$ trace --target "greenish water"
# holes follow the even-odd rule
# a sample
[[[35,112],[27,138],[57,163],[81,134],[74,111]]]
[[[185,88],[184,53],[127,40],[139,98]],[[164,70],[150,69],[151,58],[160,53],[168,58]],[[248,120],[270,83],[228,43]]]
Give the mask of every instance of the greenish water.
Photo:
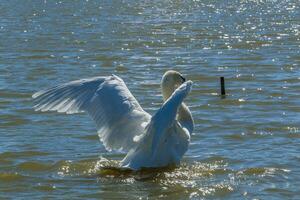
[[[0,184],[0,199],[139,199],[280,199],[300,199],[300,71],[300,1],[277,0],[245,1],[166,1],[162,0],[146,1],[98,1],[13,0],[0,2]],[[112,169],[123,158],[124,153],[106,151],[98,138],[94,124],[85,114],[70,115],[33,112],[31,95],[37,91],[61,83],[87,77],[116,74],[123,78],[132,92],[147,112],[154,113],[162,103],[159,85],[161,76],[168,69],[178,70],[194,82],[193,91],[187,100],[193,114],[196,124],[189,149],[179,167],[134,173],[116,171]],[[221,99],[219,95],[219,76],[226,77],[227,98]]]

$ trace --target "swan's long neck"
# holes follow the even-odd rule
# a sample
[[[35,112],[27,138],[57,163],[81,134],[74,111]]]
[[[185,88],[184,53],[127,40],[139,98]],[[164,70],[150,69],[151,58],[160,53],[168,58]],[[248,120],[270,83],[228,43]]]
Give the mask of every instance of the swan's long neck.
[[[185,103],[182,103],[178,109],[177,115],[177,119],[184,127],[188,129],[190,133],[193,131],[194,126],[194,122],[193,118],[189,109],[186,105]],[[175,89],[175,87],[173,88],[169,88],[162,85],[162,93],[164,102],[171,96]]]

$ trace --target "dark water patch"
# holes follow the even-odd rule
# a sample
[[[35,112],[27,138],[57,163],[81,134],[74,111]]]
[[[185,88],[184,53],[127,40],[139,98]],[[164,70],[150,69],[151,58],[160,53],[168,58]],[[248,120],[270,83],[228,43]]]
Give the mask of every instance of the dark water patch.
[[[9,100],[2,100],[1,98],[0,103],[0,108],[4,110],[8,108],[8,107],[11,103],[11,101]]]
[[[243,98],[236,99],[232,99],[228,97],[229,98],[224,99],[224,101],[220,101],[216,100],[221,104],[219,105],[230,106],[238,106],[249,103],[247,102],[248,101]]]
[[[19,92],[8,90],[0,90],[0,97],[3,98],[31,98],[31,94]]]
[[[248,104],[256,106],[256,109],[254,110],[259,110],[259,107],[263,107],[262,109],[264,110],[265,107],[270,107],[270,108],[275,105],[271,105],[275,103],[271,103],[271,101],[269,100],[264,99],[258,100],[251,99],[250,101],[247,101]],[[278,102],[276,102],[276,104],[281,104]],[[281,103],[284,105],[287,103]]]
[[[11,160],[3,159],[5,158],[0,158],[0,170],[4,165],[6,167],[11,165],[13,162]]]
[[[56,186],[51,184],[43,183],[38,183],[37,185],[32,187],[32,189],[37,190],[43,192],[52,192],[56,190]]]
[[[239,172],[240,174],[249,175],[261,175],[266,173],[267,171],[267,169],[263,168],[250,168],[243,170]]]
[[[14,110],[16,113],[29,115],[36,114],[37,114],[34,110],[33,108],[24,108],[22,109],[16,109]]]
[[[98,199],[103,198],[103,193],[101,192],[97,192],[99,193],[90,194],[80,195],[77,197],[84,199]],[[109,195],[109,198],[112,198],[113,195]],[[123,197],[124,199],[126,196],[126,194],[124,194]]]
[[[86,140],[99,140],[99,137],[96,133],[92,135],[79,136],[79,138]]]
[[[142,88],[146,88],[151,90],[153,89],[157,90],[155,89],[160,88],[160,83],[156,81],[143,81],[140,86],[142,86]]]
[[[252,139],[258,139],[274,137],[278,137],[278,135],[274,135],[273,132],[269,131],[265,130],[267,131],[247,132],[246,134],[245,132],[234,134],[223,135],[222,137],[225,139],[232,140],[236,140],[238,141]]]
[[[283,198],[292,198],[298,196],[294,194],[296,193],[295,192],[287,189],[277,188],[267,188],[265,189],[264,190],[264,191],[270,194],[278,194]]]
[[[36,55],[32,54],[34,55],[20,56],[17,58],[23,60],[26,62],[28,60],[41,60],[50,59],[53,57],[50,55],[38,55],[38,54]],[[43,52],[38,52],[41,53]],[[34,53],[33,51],[32,53]]]
[[[39,79],[41,75],[42,76],[46,76],[44,75],[51,76],[52,76],[56,74],[57,72],[58,71],[54,68],[40,67],[36,67],[38,68],[34,68],[29,71],[27,75],[27,80],[31,81],[35,81]]]
[[[239,170],[237,173],[237,175],[243,175],[250,176],[254,175],[263,176],[271,176],[278,175],[283,173],[288,174],[286,173],[290,173],[290,170],[285,169],[281,168],[271,167],[255,167],[251,168],[247,168],[242,170]]]
[[[283,135],[286,136],[288,138],[289,138],[293,139],[300,138],[300,133],[291,133]]]
[[[118,167],[114,167],[112,166],[110,167],[101,167],[98,172],[97,175],[101,177],[117,177],[121,178],[124,177],[128,177],[133,176],[134,173],[135,172],[129,169],[123,169]]]
[[[120,73],[124,72],[128,72],[129,68],[126,67],[122,65],[118,65],[117,67],[116,65],[115,71]]]
[[[244,134],[231,134],[230,135],[226,135],[222,136],[226,139],[233,140],[243,140],[246,138],[242,135]]]
[[[209,75],[194,73],[196,74],[188,74],[188,79],[193,80],[191,81],[195,81],[196,85],[199,80],[199,85],[202,82],[206,83],[209,82],[215,82],[219,79],[218,78],[217,76],[207,76]]]
[[[229,160],[229,158],[224,157],[216,155],[215,156],[211,156],[208,158],[202,160],[202,162],[209,163],[217,162],[219,163],[223,163],[227,160]]]
[[[263,47],[272,45],[272,42],[268,41],[262,41],[256,40],[258,41],[242,41],[238,43],[233,43],[231,47],[234,49],[258,49]],[[255,58],[251,57],[251,61],[252,59],[258,61],[263,59],[264,58],[258,57]]]
[[[18,115],[13,115],[3,114],[5,115],[0,115],[0,127],[4,128],[7,127],[13,127],[22,125],[27,124],[31,121],[28,119],[26,119]]]
[[[26,177],[20,174],[16,173],[10,173],[0,172],[0,181],[9,182],[17,182],[25,179]]]
[[[46,156],[51,154],[49,152],[33,151],[23,151],[21,152],[6,152],[0,153],[0,159],[10,159],[25,158],[37,156]]]
[[[7,100],[1,100],[0,102],[0,106],[4,106],[2,107],[7,108],[7,105],[11,103],[11,101]]]
[[[51,169],[51,165],[44,164],[44,163],[35,162],[27,161],[29,162],[24,162],[17,165],[17,169],[19,170],[26,171],[39,172],[46,171],[50,169]]]

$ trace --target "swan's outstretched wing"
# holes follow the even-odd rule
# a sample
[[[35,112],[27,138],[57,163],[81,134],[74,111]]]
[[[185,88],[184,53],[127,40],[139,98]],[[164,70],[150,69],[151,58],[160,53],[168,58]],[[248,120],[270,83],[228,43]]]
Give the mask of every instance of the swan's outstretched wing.
[[[126,156],[121,162],[122,167],[130,168],[136,170],[140,169],[142,167],[154,167],[165,166],[173,162],[179,161],[182,156],[186,151],[190,136],[187,130],[183,130],[182,128],[176,120],[177,111],[184,99],[188,94],[191,91],[192,83],[191,81],[187,81],[174,91],[173,93],[151,119],[146,129],[146,133],[138,139],[140,141],[136,149],[130,151]]]
[[[167,134],[167,129],[169,129],[174,124],[179,106],[180,106],[191,90],[192,88],[192,81],[187,81],[174,91],[172,95],[167,99],[163,105],[155,114],[152,118],[150,124],[149,123],[149,128],[153,129],[155,133],[153,134],[152,147],[152,155],[156,154],[157,146],[169,136],[165,135],[166,132]]]
[[[134,137],[143,133],[145,124],[149,122],[151,116],[143,110],[137,101],[128,89],[122,79],[114,75],[107,77],[97,77],[75,81],[59,85],[55,87],[35,93],[32,97],[34,98],[36,103],[35,110],[40,111],[54,111],[63,112],[70,114],[85,111],[90,115],[97,125],[99,137],[108,151],[113,149],[128,150],[135,146]]]

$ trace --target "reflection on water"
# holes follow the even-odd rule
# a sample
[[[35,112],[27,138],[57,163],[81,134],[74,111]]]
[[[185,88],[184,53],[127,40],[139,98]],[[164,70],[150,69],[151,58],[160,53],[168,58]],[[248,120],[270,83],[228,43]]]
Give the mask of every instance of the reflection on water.
[[[167,198],[176,199],[299,199],[300,180],[299,129],[300,44],[299,40],[300,26],[300,5],[298,0],[268,1],[196,1],[166,1],[162,0],[148,1],[57,1],[29,1],[23,2],[12,0],[1,2],[0,37],[0,199],[21,198],[55,198],[72,199],[81,198],[102,199],[107,198],[148,199]],[[97,136],[94,124],[84,113],[73,115],[34,112],[31,95],[38,90],[64,82],[92,76],[116,74],[123,78],[129,88],[145,110],[152,114],[158,109],[162,102],[159,85],[162,74],[171,68],[179,71],[194,82],[193,90],[186,103],[190,106],[196,125],[189,149],[180,166],[136,172],[117,169],[118,162],[124,157],[124,153],[106,151]],[[225,76],[227,96],[222,100],[219,95],[219,76]]]
[[[9,183],[9,185],[16,183],[25,183],[33,178],[24,175],[30,172],[40,176],[45,173],[52,179],[40,179],[36,185],[32,187],[36,190],[48,192],[61,189],[57,188],[64,182],[72,181],[74,184],[91,183],[100,185],[105,192],[107,183],[108,190],[114,184],[122,184],[129,185],[133,188],[138,188],[140,184],[151,186],[148,194],[139,193],[140,196],[149,195],[156,198],[169,197],[179,198],[188,197],[192,198],[207,197],[213,197],[215,198],[227,196],[236,192],[247,197],[247,188],[244,192],[240,189],[245,183],[253,186],[264,179],[274,179],[274,177],[285,177],[289,175],[290,170],[282,168],[264,167],[233,169],[228,166],[230,161],[228,159],[220,157],[212,157],[204,162],[196,161],[184,161],[179,167],[173,166],[156,169],[143,169],[137,172],[126,169],[118,168],[118,161],[110,160],[104,158],[87,160],[82,160],[74,162],[66,160],[57,162],[53,164],[43,164],[35,162],[24,162],[17,165],[18,173],[0,173],[0,180]],[[118,190],[113,192],[115,196],[121,197],[128,188],[121,186]],[[271,187],[263,189],[267,191],[276,191]],[[93,189],[88,192],[97,194],[97,190]],[[9,191],[13,188],[6,187],[4,190]],[[107,193],[108,196],[112,194]]]

